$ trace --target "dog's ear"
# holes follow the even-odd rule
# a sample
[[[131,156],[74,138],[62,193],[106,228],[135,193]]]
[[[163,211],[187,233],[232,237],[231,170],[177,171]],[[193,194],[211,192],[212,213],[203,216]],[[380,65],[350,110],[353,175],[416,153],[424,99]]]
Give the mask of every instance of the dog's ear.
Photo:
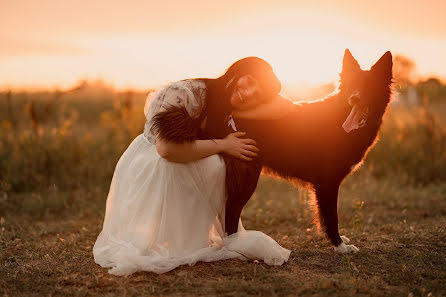
[[[392,68],[393,66],[392,55],[389,50],[371,67],[371,71],[377,75],[378,75],[389,80],[389,82],[392,78]]]
[[[352,55],[349,50],[350,49],[346,49],[344,54],[343,61],[342,72],[341,76],[347,75],[349,73],[356,71],[361,70],[361,69],[357,61]]]

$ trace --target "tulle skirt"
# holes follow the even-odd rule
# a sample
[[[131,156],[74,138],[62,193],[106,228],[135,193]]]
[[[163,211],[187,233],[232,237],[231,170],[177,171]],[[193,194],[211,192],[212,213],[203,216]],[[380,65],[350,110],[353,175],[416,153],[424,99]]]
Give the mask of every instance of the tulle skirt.
[[[109,273],[117,275],[128,275],[138,271],[149,271],[157,273],[164,273],[184,264],[192,265],[199,261],[214,261],[232,258],[262,260],[271,265],[280,265],[288,260],[290,251],[282,247],[270,237],[261,232],[244,230],[241,220],[239,222],[238,232],[229,236],[225,236],[224,226],[225,208],[225,165],[221,156],[213,155],[190,163],[177,163],[168,161],[159,156],[155,146],[147,141],[142,134],[133,141],[117,163],[107,199],[105,217],[102,230],[93,248],[94,260],[99,265],[110,268]]]

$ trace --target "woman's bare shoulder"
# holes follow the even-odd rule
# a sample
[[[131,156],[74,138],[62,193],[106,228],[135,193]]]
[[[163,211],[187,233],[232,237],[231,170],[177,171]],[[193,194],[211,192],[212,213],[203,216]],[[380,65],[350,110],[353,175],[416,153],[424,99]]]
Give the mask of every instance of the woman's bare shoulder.
[[[290,100],[279,95],[272,100],[260,103],[252,108],[240,110],[233,110],[232,114],[234,118],[252,119],[267,120],[274,119],[278,119],[283,117],[287,115],[295,106]]]

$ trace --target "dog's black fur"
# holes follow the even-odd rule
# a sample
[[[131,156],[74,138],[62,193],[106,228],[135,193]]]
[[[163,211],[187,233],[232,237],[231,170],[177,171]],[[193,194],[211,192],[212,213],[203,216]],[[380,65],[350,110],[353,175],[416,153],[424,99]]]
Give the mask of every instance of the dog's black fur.
[[[258,159],[251,162],[244,162],[226,155],[224,157],[227,169],[226,182],[228,193],[226,205],[225,227],[228,234],[235,233],[242,209],[255,190],[262,167],[266,167],[279,176],[304,183],[314,190],[316,201],[317,220],[334,246],[339,246],[342,242],[338,229],[338,219],[337,208],[339,187],[344,179],[365,157],[369,149],[374,145],[382,122],[382,118],[390,99],[392,75],[392,55],[387,51],[369,71],[362,71],[357,62],[347,49],[344,55],[339,92],[320,101],[293,105],[293,110],[280,120],[248,120],[236,119],[237,130],[247,132],[246,137],[255,139],[260,152]],[[341,127],[353,107],[349,104],[353,99],[359,104],[369,106],[368,116],[364,126],[348,133]],[[355,98],[351,96],[355,91],[359,91],[360,96]]]

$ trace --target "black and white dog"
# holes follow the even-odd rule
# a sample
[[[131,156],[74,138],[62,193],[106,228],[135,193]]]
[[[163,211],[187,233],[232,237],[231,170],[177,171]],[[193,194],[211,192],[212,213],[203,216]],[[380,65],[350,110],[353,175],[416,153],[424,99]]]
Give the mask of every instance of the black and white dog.
[[[376,142],[383,115],[390,100],[392,77],[392,54],[387,52],[367,71],[362,70],[347,48],[344,55],[339,92],[324,99],[315,102],[296,104],[292,106],[293,110],[283,118],[276,120],[255,120],[235,119],[237,130],[247,132],[246,137],[256,140],[260,152],[258,158],[250,163],[224,155],[227,171],[226,182],[228,193],[226,208],[225,226],[228,234],[235,233],[242,209],[255,190],[261,170],[265,167],[281,177],[297,181],[314,191],[316,202],[316,222],[325,232],[337,251],[341,253],[357,252],[358,248],[353,245],[347,245],[349,239],[338,234],[338,195],[340,186],[343,181],[366,156],[368,151]]]

